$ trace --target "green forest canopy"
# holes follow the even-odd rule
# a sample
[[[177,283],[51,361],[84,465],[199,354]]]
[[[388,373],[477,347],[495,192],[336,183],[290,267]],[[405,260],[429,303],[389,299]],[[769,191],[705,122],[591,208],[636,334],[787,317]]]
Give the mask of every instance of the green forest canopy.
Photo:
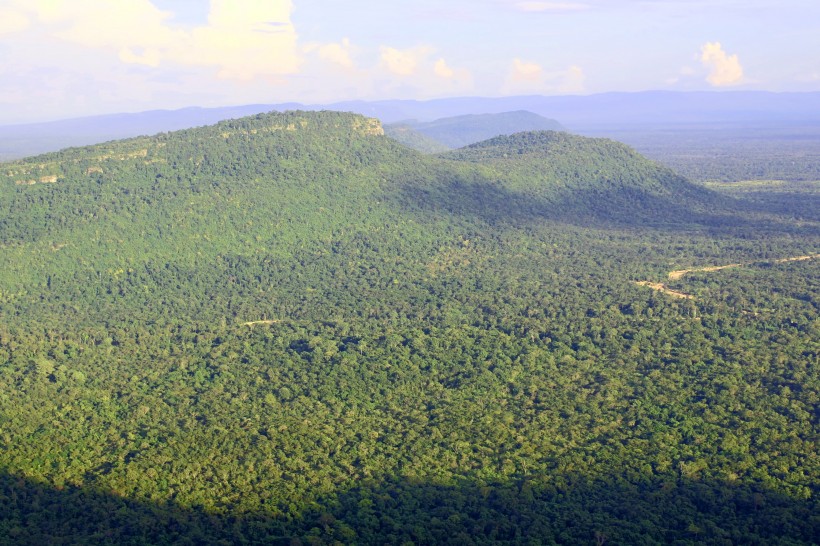
[[[140,543],[218,541],[237,543],[443,543],[814,543],[817,538],[818,271],[818,260],[776,262],[783,257],[818,254],[817,186],[798,192],[722,193],[697,186],[619,143],[552,132],[525,133],[498,138],[439,156],[424,156],[385,137],[377,121],[349,114],[289,112],[227,121],[213,126],[74,149],[4,164],[0,183],[0,526],[0,543]],[[670,270],[741,262],[752,265],[667,279]],[[635,283],[646,279],[695,296],[682,300]]]

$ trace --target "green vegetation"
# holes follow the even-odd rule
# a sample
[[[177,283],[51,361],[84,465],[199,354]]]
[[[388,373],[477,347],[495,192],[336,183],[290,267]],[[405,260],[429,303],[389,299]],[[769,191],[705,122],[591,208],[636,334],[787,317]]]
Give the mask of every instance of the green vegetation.
[[[64,151],[2,165],[0,179],[0,544],[155,544],[159,543],[312,544],[454,543],[573,544],[813,544],[819,537],[817,434],[820,260],[773,261],[820,252],[818,193],[808,188],[795,201],[776,197],[770,209],[766,192],[723,194],[695,185],[619,143],[544,131],[502,137],[439,156],[422,155],[385,137],[376,121],[349,114],[292,112],[255,116],[203,128]],[[666,279],[670,271],[731,263],[751,265]],[[657,281],[696,299],[672,298],[635,282]]]

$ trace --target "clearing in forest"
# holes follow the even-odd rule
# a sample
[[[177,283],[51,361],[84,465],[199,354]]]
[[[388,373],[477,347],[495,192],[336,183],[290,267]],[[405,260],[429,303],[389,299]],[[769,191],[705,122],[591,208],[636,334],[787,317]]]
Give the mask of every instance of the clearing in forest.
[[[697,272],[711,272],[729,268],[742,267],[740,266],[773,263],[784,263],[796,261],[802,261],[820,257],[820,254],[813,254],[770,260],[765,260],[741,263],[737,263],[718,266],[713,266],[697,268],[671,271],[668,275],[669,280],[678,280],[688,273]]]
[[[256,321],[251,321],[242,323],[243,326],[247,326],[251,327],[258,324],[269,325],[279,323],[282,321],[280,320],[258,320]]]
[[[716,271],[729,268],[739,267],[745,264],[740,263],[736,263],[734,264],[729,264],[721,266],[713,266],[700,268],[679,270],[671,271],[668,275],[668,280],[677,280],[681,278],[685,275],[692,272],[709,272]]]
[[[656,283],[648,281],[636,281],[636,284],[643,286],[647,286],[653,289],[667,294],[673,297],[684,299],[694,299],[694,296],[677,291],[667,288],[664,284],[660,283]]]
[[[811,254],[792,257],[741,263],[736,263],[718,266],[712,266],[672,271],[668,273],[668,280],[679,280],[688,273],[699,272],[710,272],[750,265],[754,265],[772,263],[783,263],[808,260],[820,257],[820,254]],[[636,281],[636,285],[647,286],[653,289],[667,294],[674,297],[684,299],[694,299],[694,296],[670,289],[663,284],[649,281]]]

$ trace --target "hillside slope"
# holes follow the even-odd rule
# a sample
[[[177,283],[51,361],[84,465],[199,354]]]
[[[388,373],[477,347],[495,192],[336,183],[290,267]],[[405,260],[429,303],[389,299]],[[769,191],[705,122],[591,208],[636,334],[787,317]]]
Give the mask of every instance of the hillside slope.
[[[503,180],[502,184],[534,204],[546,202],[551,214],[587,223],[604,221],[645,226],[662,224],[711,222],[703,213],[725,211],[732,207],[721,196],[693,184],[666,168],[645,158],[626,145],[607,139],[594,139],[561,132],[543,131],[501,136],[446,153],[439,157],[489,167],[494,179]]]

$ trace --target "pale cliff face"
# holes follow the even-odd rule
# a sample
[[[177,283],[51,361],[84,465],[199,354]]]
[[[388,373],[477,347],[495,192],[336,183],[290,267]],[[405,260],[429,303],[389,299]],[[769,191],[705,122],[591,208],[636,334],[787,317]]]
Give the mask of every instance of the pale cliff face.
[[[374,118],[364,118],[362,119],[358,119],[354,121],[353,128],[362,135],[384,136],[384,130],[379,120]]]

